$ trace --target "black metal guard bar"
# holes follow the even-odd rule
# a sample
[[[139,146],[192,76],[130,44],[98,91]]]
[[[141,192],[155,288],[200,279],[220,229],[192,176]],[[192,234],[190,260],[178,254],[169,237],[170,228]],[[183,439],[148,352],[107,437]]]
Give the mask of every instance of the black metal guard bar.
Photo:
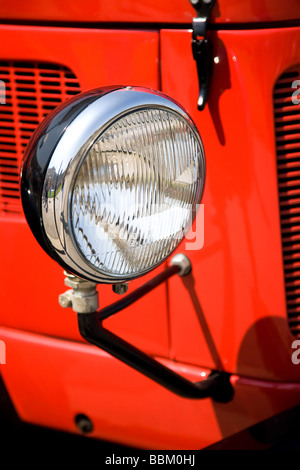
[[[126,308],[151,291],[156,287],[168,279],[172,276],[180,271],[180,265],[171,265],[163,271],[153,278],[123,298],[116,302],[98,311],[99,316],[101,321]]]
[[[210,397],[219,402],[227,402],[231,400],[233,396],[233,390],[230,380],[230,375],[223,372],[213,371],[205,380],[195,383],[178,374],[116,335],[103,327],[102,321],[130,305],[172,276],[180,271],[180,267],[176,265],[169,267],[157,276],[119,301],[97,312],[87,313],[78,313],[78,323],[80,332],[84,339],[100,348],[131,367],[140,372],[169,390],[182,397],[193,399],[200,399]]]

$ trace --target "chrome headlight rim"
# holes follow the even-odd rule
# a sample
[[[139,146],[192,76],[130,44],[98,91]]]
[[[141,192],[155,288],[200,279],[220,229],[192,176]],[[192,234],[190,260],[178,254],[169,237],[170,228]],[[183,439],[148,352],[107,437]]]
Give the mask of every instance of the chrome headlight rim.
[[[24,215],[31,230],[36,239],[45,252],[65,269],[69,271],[69,266],[56,254],[51,245],[45,232],[42,220],[41,211],[42,191],[48,164],[60,138],[72,121],[91,103],[99,97],[99,93],[103,95],[122,87],[122,86],[109,86],[101,88],[93,89],[75,96],[67,100],[58,106],[46,116],[33,133],[26,147],[22,161],[20,172],[20,189],[21,199]]]
[[[121,118],[138,110],[151,108],[164,110],[175,114],[187,123],[200,144],[202,154],[199,163],[201,170],[202,180],[198,187],[198,194],[195,198],[194,209],[196,204],[200,202],[204,190],[205,172],[205,156],[202,142],[195,125],[183,108],[175,101],[158,92],[138,87],[111,87],[108,91],[104,89],[93,90],[85,95],[89,101],[69,123],[59,136],[46,165],[43,181],[41,196],[40,219],[43,237],[54,258],[68,270],[81,277],[94,281],[104,283],[115,283],[128,281],[144,275],[161,264],[164,259],[136,273],[128,274],[106,273],[102,270],[97,270],[81,252],[73,232],[71,209],[71,201],[76,177],[89,151],[97,140],[113,123]],[[57,185],[62,180],[62,186]],[[76,104],[76,97],[72,101]],[[177,244],[172,252],[179,246]]]

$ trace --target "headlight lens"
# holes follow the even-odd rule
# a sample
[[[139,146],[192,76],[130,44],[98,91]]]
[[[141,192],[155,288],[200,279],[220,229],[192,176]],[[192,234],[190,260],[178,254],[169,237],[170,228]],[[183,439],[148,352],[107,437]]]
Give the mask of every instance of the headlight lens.
[[[71,198],[71,223],[75,239],[83,258],[87,259],[96,270],[110,274],[128,276],[146,271],[154,267],[170,254],[182,239],[185,230],[191,221],[191,215],[199,198],[203,171],[202,146],[194,131],[181,116],[164,109],[140,109],[118,119],[108,127],[92,146],[81,165],[76,178]]]
[[[178,104],[161,94],[138,88],[123,88],[101,95],[78,115],[72,121],[61,136],[47,165],[42,192],[42,221],[47,240],[56,254],[71,271],[84,277],[102,282],[118,282],[131,279],[150,271],[168,257],[181,241],[192,222],[203,191],[205,172],[204,152],[200,137],[191,119]]]

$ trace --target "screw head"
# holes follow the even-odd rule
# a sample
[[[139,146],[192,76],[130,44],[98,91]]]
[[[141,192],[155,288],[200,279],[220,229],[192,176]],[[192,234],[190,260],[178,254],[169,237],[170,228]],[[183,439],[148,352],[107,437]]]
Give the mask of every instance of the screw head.
[[[68,308],[72,306],[72,302],[70,298],[70,297],[65,294],[61,294],[60,296],[59,294],[59,299],[58,299],[60,306],[64,308]]]
[[[128,283],[122,283],[120,284],[114,284],[112,288],[114,293],[116,293],[120,295],[124,295],[128,290]]]
[[[77,414],[75,417],[75,423],[77,428],[80,432],[85,434],[90,433],[93,429],[93,424],[89,417],[84,414]]]
[[[180,271],[178,273],[179,276],[184,276],[190,274],[192,267],[191,268],[191,263],[188,257],[185,255],[181,253],[176,253],[171,260],[171,265],[177,265],[180,267]]]

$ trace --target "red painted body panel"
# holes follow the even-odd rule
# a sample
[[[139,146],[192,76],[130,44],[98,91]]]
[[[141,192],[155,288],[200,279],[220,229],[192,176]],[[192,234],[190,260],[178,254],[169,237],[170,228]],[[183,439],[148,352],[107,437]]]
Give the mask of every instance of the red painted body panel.
[[[6,45],[1,51],[1,59],[40,60],[45,60],[56,63],[62,63],[75,71],[83,91],[103,85],[122,84],[136,81],[147,87],[154,88],[159,88],[158,57],[158,33],[154,31],[141,31],[129,30],[125,31],[112,29],[108,30],[96,30],[90,29],[41,27],[25,26],[21,27],[1,25],[1,42]]]
[[[271,416],[286,408],[299,404],[300,385],[293,383],[282,384],[249,379],[232,376],[235,392],[234,400],[228,404],[213,403],[210,399],[198,400],[191,400],[180,398],[92,346],[69,342],[4,328],[0,328],[0,337],[4,339],[7,345],[7,367],[3,368],[3,378],[23,420],[72,432],[76,432],[74,417],[77,413],[83,413],[92,418],[95,430],[89,436],[107,439],[129,445],[146,449],[199,449]],[[164,364],[194,381],[205,379],[209,370],[164,360]]]
[[[22,60],[45,60],[69,66],[77,74],[83,91],[99,86],[119,83],[124,84],[139,84],[152,88],[158,88],[158,33],[150,32],[122,31],[123,49],[119,49],[119,34],[114,31],[101,31],[55,28],[17,27],[3,26],[0,31],[0,42],[8,44],[1,54],[2,59],[10,58]],[[64,276],[61,268],[44,253],[34,238],[24,218],[19,218],[4,214],[0,219],[1,266],[6,266],[0,272],[0,301],[2,306],[0,314],[0,323],[4,325],[66,338],[80,339],[74,316],[71,311],[65,311],[60,308],[57,301],[59,294],[66,290],[63,282]],[[141,309],[147,311],[148,300],[144,299],[136,306],[124,312],[118,318],[108,321],[112,327],[116,326],[119,333],[137,345],[151,352],[162,355],[168,355],[169,348],[168,327],[168,317],[166,307],[166,287],[162,286],[153,292],[152,299],[160,308],[142,318],[140,314]],[[100,303],[104,306],[118,299],[118,295],[113,293],[110,286],[101,287]],[[142,284],[143,280],[137,280],[134,285]],[[133,61],[134,65],[128,66]],[[142,61],[144,66],[140,67]]]
[[[79,0],[75,2],[71,0],[44,2],[37,0],[30,0],[26,2],[26,9],[22,0],[13,0],[8,3],[2,2],[0,6],[0,18],[10,20],[43,21],[78,22],[119,22],[190,23],[195,15],[195,11],[188,0],[145,0],[133,3],[132,0]],[[250,0],[241,2],[240,0],[218,0],[212,15],[212,22],[221,23],[237,23],[299,20],[299,5],[298,0],[288,0],[284,2],[273,0]]]
[[[7,215],[0,216],[0,339],[6,342],[7,360],[0,367],[0,372],[21,418],[29,422],[75,432],[74,415],[81,412],[91,416],[95,426],[93,436],[143,448],[194,449],[206,446],[299,403],[300,367],[291,363],[291,346],[293,339],[287,325],[280,232],[272,88],[279,74],[299,61],[300,28],[212,32],[215,60],[209,100],[205,112],[199,113],[196,108],[198,85],[196,70],[191,51],[191,34],[187,29],[155,31],[27,26],[0,26],[1,59],[38,60],[60,63],[74,71],[83,89],[115,84],[139,85],[161,90],[180,102],[193,117],[203,138],[207,162],[207,178],[203,201],[205,209],[204,248],[186,251],[193,264],[193,275],[185,279],[174,278],[107,323],[111,329],[144,350],[159,357],[173,368],[194,380],[204,378],[213,368],[234,373],[235,400],[228,404],[216,404],[209,400],[192,401],[179,398],[95,348],[84,344],[78,333],[75,313],[58,307],[57,296],[65,290],[62,270],[39,247],[23,218]],[[25,9],[18,0],[0,7],[2,19],[43,21],[138,22],[174,23],[191,23],[194,11],[187,0],[160,2],[120,0],[112,2],[76,2],[50,3],[41,7],[41,2],[29,1]],[[298,2],[240,2],[219,1],[213,17],[216,23],[292,20],[299,18]],[[104,306],[118,299],[109,286],[100,286],[100,303]],[[154,273],[131,283],[130,291],[153,276]],[[184,241],[177,251],[185,251]]]
[[[177,360],[214,368],[219,356],[225,370],[247,376],[267,378],[271,380],[300,380],[300,371],[290,360],[293,338],[287,326],[279,217],[275,141],[274,136],[273,87],[276,80],[283,71],[300,60],[299,52],[300,28],[248,31],[221,31],[213,35],[215,55],[218,59],[214,66],[211,92],[206,109],[200,113],[196,109],[198,88],[195,64],[186,51],[190,45],[190,33],[186,31],[161,31],[162,90],[180,101],[192,115],[202,136],[207,160],[207,174],[203,200],[205,215],[205,239],[203,249],[186,252],[192,261],[194,280],[170,280],[170,314],[172,321],[172,336],[174,356]],[[202,332],[203,323],[206,323],[206,339]],[[210,353],[206,340],[210,341]]]

